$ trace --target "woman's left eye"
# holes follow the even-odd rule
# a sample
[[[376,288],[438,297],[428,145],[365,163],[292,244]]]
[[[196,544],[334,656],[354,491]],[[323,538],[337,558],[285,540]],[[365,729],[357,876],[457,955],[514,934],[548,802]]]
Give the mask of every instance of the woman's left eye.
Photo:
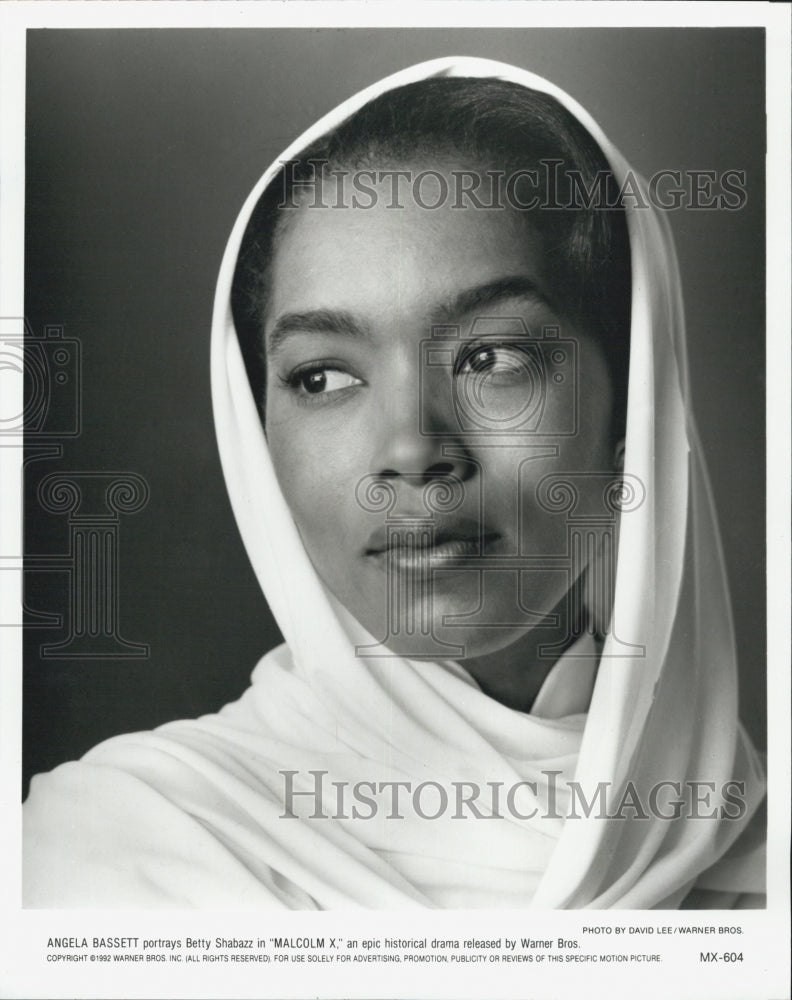
[[[326,367],[309,368],[294,373],[287,379],[290,386],[302,394],[312,396],[328,395],[334,392],[362,384],[362,380],[342,370]]]
[[[532,365],[529,355],[521,346],[514,344],[493,344],[478,346],[468,351],[457,361],[455,374],[466,376],[477,376],[506,384],[516,381],[528,376]]]

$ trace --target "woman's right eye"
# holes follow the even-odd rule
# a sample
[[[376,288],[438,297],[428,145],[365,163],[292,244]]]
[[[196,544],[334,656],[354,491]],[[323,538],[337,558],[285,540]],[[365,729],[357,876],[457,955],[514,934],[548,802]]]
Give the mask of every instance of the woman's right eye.
[[[362,384],[362,380],[348,372],[339,369],[326,366],[318,366],[299,370],[290,374],[285,381],[289,387],[303,396],[313,396],[330,395],[336,392]]]

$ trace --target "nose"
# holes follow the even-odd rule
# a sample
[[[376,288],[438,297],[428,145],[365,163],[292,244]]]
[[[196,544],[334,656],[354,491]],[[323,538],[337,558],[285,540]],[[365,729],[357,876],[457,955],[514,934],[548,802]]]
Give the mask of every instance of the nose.
[[[377,445],[371,469],[376,476],[383,479],[401,478],[419,487],[424,486],[434,480],[452,476],[463,481],[473,477],[476,468],[466,444],[462,439],[450,395],[438,381],[424,378],[416,386],[411,379],[409,386],[403,383],[382,400],[378,422]]]

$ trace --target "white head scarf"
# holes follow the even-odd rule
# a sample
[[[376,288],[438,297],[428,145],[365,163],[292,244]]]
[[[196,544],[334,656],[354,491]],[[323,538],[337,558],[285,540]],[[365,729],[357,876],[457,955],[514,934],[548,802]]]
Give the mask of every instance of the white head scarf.
[[[524,747],[535,763],[571,753],[575,780],[590,790],[604,780],[619,790],[629,780],[644,791],[662,780],[714,782],[717,789],[738,776],[747,782],[748,811],[742,821],[672,823],[658,819],[630,822],[593,819],[544,824],[540,838],[557,838],[537,881],[532,905],[550,907],[647,907],[681,898],[696,878],[729,848],[764,792],[756,757],[737,722],[735,645],[724,568],[711,497],[693,420],[689,395],[681,289],[674,249],[666,221],[651,209],[627,209],[632,261],[632,319],[625,473],[646,485],[646,502],[622,521],[613,616],[621,640],[646,652],[633,658],[612,654],[613,631],[607,637],[583,734],[499,707],[453,679],[444,665],[362,659],[354,654],[354,625],[337,609],[310,564],[277,483],[239,349],[230,309],[230,290],[240,244],[252,210],[280,166],[375,97],[395,87],[431,77],[497,77],[552,95],[588,129],[606,156],[619,183],[630,168],[580,106],[552,84],[516,67],[474,58],[447,58],[421,64],[384,79],[332,111],[290,146],[253,189],[232,232],[221,267],[213,320],[212,378],[216,426],[224,472],[235,515],[258,580],[282,630],[297,668],[329,711],[355,732],[356,750],[377,756],[376,744],[385,740],[395,751],[409,747],[431,774],[436,763],[466,776],[460,762],[476,760],[475,773],[513,769],[522,774],[517,747]],[[494,834],[488,851],[499,852]]]
[[[549,83],[515,67],[473,58],[447,58],[415,66],[368,88],[323,118],[278,158],[251,192],[232,231],[220,270],[213,316],[211,368],[214,412],[221,459],[235,517],[259,582],[287,642],[260,661],[246,695],[216,715],[107,741],[76,762],[34,779],[26,811],[26,905],[337,907],[646,908],[679,906],[693,886],[737,893],[764,889],[732,849],[764,798],[764,781],[755,752],[737,722],[735,642],[716,522],[689,401],[680,279],[666,220],[649,209],[628,209],[633,288],[625,476],[645,484],[645,501],[621,521],[613,616],[593,688],[573,669],[577,696],[560,703],[546,689],[565,672],[564,658],[553,669],[530,714],[515,711],[484,695],[463,669],[453,663],[356,656],[362,630],[326,591],[306,553],[275,476],[233,323],[230,295],[240,245],[253,208],[281,165],[385,90],[436,76],[496,77],[551,94],[591,131],[621,184],[629,167],[579,105]],[[519,789],[502,817],[454,819],[454,805],[436,820],[423,819],[408,802],[396,820],[382,807],[374,818],[285,819],[283,801],[287,769],[298,791],[314,788],[308,772],[322,771],[328,813],[337,813],[331,781],[350,787],[359,782],[497,783]],[[743,781],[744,812],[735,819],[600,818],[596,809],[588,818],[564,819],[573,779],[589,800],[602,782],[618,804],[631,787],[644,805],[658,782],[677,782],[688,809],[694,797],[685,782],[706,782],[704,815],[723,807],[726,782]]]

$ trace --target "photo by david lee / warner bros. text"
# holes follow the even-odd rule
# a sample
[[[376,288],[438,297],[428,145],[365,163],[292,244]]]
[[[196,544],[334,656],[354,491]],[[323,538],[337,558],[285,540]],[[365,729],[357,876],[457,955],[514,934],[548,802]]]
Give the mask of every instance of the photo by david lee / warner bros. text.
[[[28,31],[26,111],[26,317],[5,339],[25,341],[25,779],[23,905],[30,908],[231,907],[273,909],[757,909],[765,906],[764,188],[764,34],[757,29],[380,30]],[[716,95],[737,65],[741,86],[727,106]]]

